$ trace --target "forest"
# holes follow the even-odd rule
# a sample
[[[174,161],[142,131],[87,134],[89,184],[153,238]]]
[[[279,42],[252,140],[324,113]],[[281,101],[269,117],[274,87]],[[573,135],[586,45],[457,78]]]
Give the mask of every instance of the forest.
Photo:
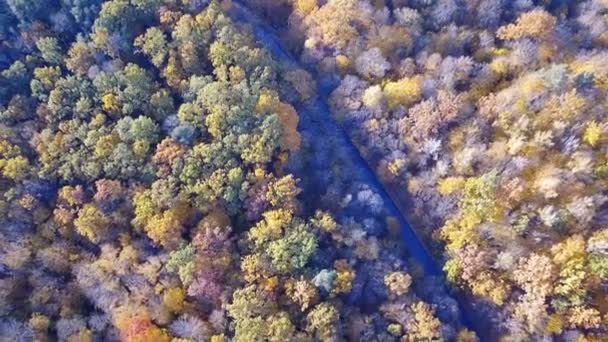
[[[608,0],[0,0],[0,341],[134,342],[381,341],[608,341]]]

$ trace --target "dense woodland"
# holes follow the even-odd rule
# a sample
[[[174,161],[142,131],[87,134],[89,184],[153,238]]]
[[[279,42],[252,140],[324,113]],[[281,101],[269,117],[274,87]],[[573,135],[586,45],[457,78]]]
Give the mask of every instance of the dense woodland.
[[[400,244],[399,227],[383,208],[383,201],[367,184],[346,184],[349,174],[338,175],[340,164],[319,158],[316,163],[331,163],[336,172],[328,189],[304,189],[300,186],[311,183],[304,172],[295,176],[288,169],[304,170],[311,157],[310,148],[298,131],[299,114],[295,108],[317,92],[312,77],[306,71],[279,63],[255,40],[249,28],[230,19],[231,2],[159,0],[1,0],[0,7],[0,341],[114,341],[145,342],[228,341],[451,340],[474,341],[476,336],[463,325],[454,303],[448,296],[424,301],[413,290],[417,285],[429,291],[427,280]]]
[[[0,341],[8,341],[380,341],[477,341],[481,335],[506,341],[606,341],[608,329],[608,0],[234,0],[0,0]],[[448,294],[432,295],[436,284],[411,260],[397,224],[373,186],[354,181],[341,161],[318,150],[324,143],[329,151],[333,141],[304,132],[299,110],[314,97],[327,101],[336,119],[432,252],[456,298],[476,304],[484,324],[470,324]],[[257,39],[250,26],[231,17],[234,6],[247,6],[272,31],[301,66],[282,63]]]
[[[532,340],[599,341],[608,339],[608,229],[607,184],[608,120],[608,2],[604,0],[569,1],[495,0],[421,0],[367,1],[345,0],[280,2],[251,0],[275,27],[280,27],[293,52],[329,88],[328,99],[334,114],[387,187],[393,188],[400,206],[442,258],[447,280],[468,294],[471,299],[488,304],[493,326],[508,341]]]

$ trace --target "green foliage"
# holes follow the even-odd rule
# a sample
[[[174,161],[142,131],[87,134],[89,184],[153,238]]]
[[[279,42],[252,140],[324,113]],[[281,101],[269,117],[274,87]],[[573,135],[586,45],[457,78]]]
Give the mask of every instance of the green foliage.
[[[138,48],[151,59],[152,63],[157,67],[161,67],[164,63],[165,60],[168,53],[168,48],[166,39],[164,33],[159,29],[155,27],[147,29],[146,33],[140,36],[135,40],[134,45]]]
[[[335,337],[338,331],[339,314],[336,308],[330,303],[321,303],[313,308],[307,315],[307,323],[306,330],[314,335],[321,340],[328,340]]]
[[[30,77],[27,69],[25,65],[22,61],[17,60],[8,67],[10,68],[0,71],[0,103],[7,102],[14,94],[27,92],[27,85]]]
[[[139,32],[138,27],[141,23],[147,23],[152,19],[152,15],[162,1],[154,0],[150,1],[142,0],[111,0],[103,3],[100,11],[93,28],[93,40],[96,46],[111,56],[117,57],[122,54],[132,54],[132,42]]]
[[[317,247],[317,239],[315,235],[311,230],[309,225],[301,222],[295,223],[295,227],[288,227],[284,236],[277,240],[271,241],[268,245],[268,254],[274,267],[280,272],[289,272],[304,267],[310,257],[315,251]]]
[[[179,249],[175,250],[170,253],[168,261],[166,267],[171,272],[177,272],[183,285],[187,286],[191,283],[193,279],[193,275],[195,271],[194,254],[195,254],[194,247],[190,244],[182,246],[183,247]]]
[[[260,222],[249,231],[249,239],[253,242],[255,250],[268,255],[273,267],[279,272],[284,273],[295,271],[305,266],[308,260],[316,250],[317,246],[317,238],[312,229],[312,225],[303,221],[299,218],[294,218],[288,210],[281,209],[264,213],[264,220]]]
[[[63,63],[63,55],[57,39],[58,38],[52,37],[46,37],[39,39],[36,43],[36,45],[41,54],[42,58],[49,64],[60,65]]]
[[[599,277],[603,280],[608,280],[608,256],[599,253],[597,254],[591,254],[589,258],[589,268],[592,273]]]
[[[463,194],[460,204],[461,210],[465,213],[476,213],[482,219],[492,219],[496,214],[496,201],[495,197],[496,175],[495,173],[489,173],[480,177],[467,179],[464,185]]]

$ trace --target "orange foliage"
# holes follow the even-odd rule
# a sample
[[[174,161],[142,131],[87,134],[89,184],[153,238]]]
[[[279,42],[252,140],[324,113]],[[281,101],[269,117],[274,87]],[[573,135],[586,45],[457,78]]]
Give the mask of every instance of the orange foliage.
[[[301,143],[301,138],[299,132],[297,131],[297,127],[299,119],[298,114],[292,106],[284,103],[280,103],[278,109],[278,115],[282,125],[283,129],[283,133],[281,139],[281,146],[285,149],[291,151],[298,151]]]

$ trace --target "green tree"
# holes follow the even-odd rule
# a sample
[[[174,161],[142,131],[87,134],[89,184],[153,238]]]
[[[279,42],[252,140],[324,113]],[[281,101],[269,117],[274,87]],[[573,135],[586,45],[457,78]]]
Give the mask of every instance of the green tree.
[[[46,37],[39,39],[36,43],[36,45],[41,54],[42,58],[49,64],[60,65],[63,63],[63,55],[57,39],[58,38],[52,37]]]
[[[168,49],[167,42],[165,35],[161,30],[155,27],[151,27],[144,34],[139,36],[135,41],[134,45],[139,48],[141,52],[148,56],[156,67],[160,67],[163,65],[168,53]]]
[[[335,306],[327,302],[324,302],[314,307],[308,314],[306,319],[307,321],[306,329],[309,333],[313,334],[320,340],[329,340],[336,337],[339,330],[339,313]]]

